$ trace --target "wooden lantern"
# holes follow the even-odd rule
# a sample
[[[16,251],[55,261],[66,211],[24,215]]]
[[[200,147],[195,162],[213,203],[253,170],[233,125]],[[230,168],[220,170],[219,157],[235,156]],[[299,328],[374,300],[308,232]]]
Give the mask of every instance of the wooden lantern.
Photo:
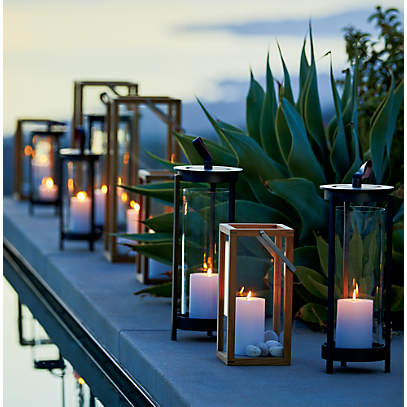
[[[120,233],[130,233],[134,230],[133,226],[129,227],[128,219],[132,218],[131,222],[140,222],[140,215],[129,211],[139,199],[138,195],[119,187],[121,185],[137,185],[137,176],[140,166],[140,108],[146,108],[152,111],[156,117],[165,123],[167,129],[164,143],[166,147],[166,159],[179,161],[180,149],[173,135],[174,131],[179,131],[181,127],[181,100],[163,96],[131,96],[110,98],[105,95],[104,100],[106,107],[107,143],[107,158],[108,188],[105,227],[105,255],[112,262],[136,262],[135,252],[125,245],[126,240],[116,235]],[[120,128],[122,114],[131,115],[131,125],[129,130],[124,130]]]
[[[65,123],[49,119],[37,118],[22,118],[17,120],[16,129],[14,137],[14,197],[17,199],[26,200],[30,198],[30,164],[33,153],[32,146],[32,131],[65,131]]]
[[[219,258],[218,262],[219,274],[218,318],[217,325],[217,355],[226,365],[289,365],[291,358],[291,341],[293,274],[295,270],[293,264],[294,230],[282,224],[249,224],[227,223],[219,226]],[[257,354],[260,348],[261,354]]]
[[[154,284],[169,281],[170,277],[167,273],[172,267],[147,257],[139,253],[137,259],[137,277],[140,282],[144,284]],[[140,221],[138,225],[138,233],[154,233],[154,231],[141,222],[159,214],[172,212],[173,208],[157,200],[152,200],[150,197],[140,194],[138,203],[140,208]],[[148,170],[142,169],[138,171],[138,185],[147,185],[153,182],[163,182],[170,181],[172,188],[173,172],[166,170]]]
[[[85,88],[96,88],[98,94],[105,90],[112,95],[118,95],[123,94],[129,96],[133,96],[138,94],[138,84],[133,82],[125,81],[116,81],[85,80],[83,81],[74,81],[73,110],[73,116],[71,126],[72,131],[71,134],[71,141],[72,147],[79,147],[79,141],[75,140],[75,129],[79,126],[84,126],[84,110]]]

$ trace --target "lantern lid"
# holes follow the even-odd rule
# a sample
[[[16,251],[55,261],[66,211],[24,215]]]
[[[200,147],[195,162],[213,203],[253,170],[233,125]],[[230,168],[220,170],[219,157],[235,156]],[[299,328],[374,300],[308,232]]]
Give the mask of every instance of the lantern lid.
[[[44,137],[51,136],[60,137],[64,135],[65,135],[66,132],[63,130],[41,130],[39,131],[31,131],[31,136],[37,136]]]
[[[213,166],[209,169],[205,169],[204,165],[186,165],[182,166],[175,166],[173,169],[179,173],[185,181],[198,182],[220,183],[225,182],[232,182],[236,180],[238,175],[244,170],[237,167],[217,166]]]
[[[70,148],[63,148],[59,150],[59,155],[62,159],[66,159],[76,161],[95,161],[99,159],[102,155],[103,154],[98,154],[94,153],[87,149],[83,150]]]
[[[321,185],[320,189],[324,191],[324,199],[326,200],[335,199],[339,201],[358,202],[372,202],[385,200],[388,195],[394,190],[394,186],[369,184],[363,184],[359,187],[353,187],[352,184],[331,184],[329,185]]]

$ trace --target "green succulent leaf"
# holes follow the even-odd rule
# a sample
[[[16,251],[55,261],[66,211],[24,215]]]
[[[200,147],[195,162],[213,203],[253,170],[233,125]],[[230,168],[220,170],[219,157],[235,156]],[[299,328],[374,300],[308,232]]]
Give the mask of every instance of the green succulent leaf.
[[[260,128],[260,120],[263,103],[264,95],[264,91],[260,84],[256,81],[253,75],[253,71],[250,71],[250,86],[246,101],[246,122],[248,135],[259,144],[261,143]]]
[[[348,170],[350,163],[350,158],[347,146],[347,142],[342,116],[342,110],[340,101],[338,93],[336,87],[332,66],[332,62],[331,60],[330,73],[330,77],[333,97],[336,115],[336,125],[337,123],[336,136],[333,145],[330,157],[331,163],[336,175],[336,182],[340,182],[346,174]]]
[[[395,285],[392,285],[392,289],[391,296],[392,299],[391,304],[391,308],[392,312],[398,312],[403,310],[404,306],[404,287],[399,286]]]
[[[301,266],[308,266],[315,263],[315,259],[318,254],[317,250],[315,246],[302,246],[294,249],[294,263],[296,267]]]
[[[304,123],[301,117],[293,105],[283,98],[282,103],[283,110],[287,125],[290,130],[292,141],[291,149],[288,158],[288,168],[293,176],[308,178],[310,180],[318,187],[326,182],[325,176],[322,167],[316,158],[310,145]]]
[[[147,295],[150,295],[156,297],[171,297],[172,293],[172,282],[167,282],[157,285],[148,287],[138,291],[133,294],[139,296]]]
[[[173,168],[174,166],[183,165],[183,163],[178,163],[169,161],[165,159],[161,158],[156,155],[151,153],[151,152],[146,151],[147,156],[148,155],[156,161],[158,162],[164,167],[174,172]]]
[[[132,186],[120,185],[121,188],[126,190],[147,196],[152,197],[171,204],[173,203],[174,193],[174,185],[173,181],[169,181],[165,182],[159,182],[155,183]],[[184,183],[183,187],[187,187],[192,185],[189,183]]]
[[[245,134],[245,131],[235,126],[220,120],[216,120],[216,122],[220,129],[225,130],[227,130],[242,133],[240,134]]]
[[[302,178],[290,178],[288,179],[283,179],[275,180],[270,183],[274,192],[279,196],[285,200],[296,209],[298,216],[301,220],[301,227],[300,240],[308,238],[313,230],[323,230],[326,228],[327,210],[327,203],[319,196],[318,192],[313,183],[306,179]]]
[[[306,43],[306,38],[304,38],[301,54],[300,67],[300,72],[299,76],[300,80],[300,85],[299,94],[297,102],[297,107],[300,112],[302,116],[304,116],[304,112],[305,96],[307,79],[309,74],[310,66],[307,59],[305,51]]]
[[[298,313],[299,318],[306,322],[313,324],[318,324],[322,328],[326,327],[326,322],[328,318],[328,311],[327,306],[316,303],[307,303],[301,307]]]
[[[281,154],[287,164],[292,145],[292,138],[291,133],[286,121],[283,110],[281,103],[277,108],[275,126],[277,139]]]
[[[168,265],[172,265],[172,249],[173,247],[172,242],[149,243],[147,244],[132,244],[131,246],[133,250],[138,252],[138,253],[146,256],[157,261]]]
[[[322,236],[318,236],[316,239],[319,258],[322,271],[325,277],[328,278],[328,258],[329,248],[328,243],[324,240]]]
[[[314,270],[310,268],[302,266],[298,266],[296,269],[296,275],[300,281],[309,292],[313,295],[321,299],[326,301],[328,297],[328,293],[327,280],[321,274]]]
[[[143,223],[151,229],[155,231],[157,233],[162,232],[160,233],[165,233],[172,234],[173,230],[173,213],[165,213],[167,214],[160,215],[144,220]]]
[[[351,72],[349,68],[345,70],[345,78],[343,90],[341,100],[341,105],[342,111],[348,103],[349,100],[352,95],[352,89],[351,85],[352,81]]]
[[[281,61],[283,67],[284,77],[283,96],[293,104],[294,104],[294,100],[289,73],[286,66],[280,47],[279,43],[277,43],[278,48]]]
[[[120,237],[124,237],[128,240],[130,240],[141,243],[157,243],[170,242],[172,243],[173,238],[172,234],[168,233],[139,233],[135,234],[123,233],[115,233],[117,234],[112,234]]]
[[[402,81],[395,90],[393,78],[392,79],[392,84],[386,97],[384,104],[377,109],[379,109],[372,123],[370,131],[370,146],[373,164],[373,169],[378,183],[382,182],[389,165],[390,153],[397,118],[403,98],[404,81]]]
[[[261,144],[263,148],[270,157],[284,166],[285,166],[285,162],[281,154],[276,135],[275,123],[277,106],[277,100],[275,95],[274,80],[269,63],[269,54],[267,55],[266,74],[266,90],[260,118],[260,132]]]

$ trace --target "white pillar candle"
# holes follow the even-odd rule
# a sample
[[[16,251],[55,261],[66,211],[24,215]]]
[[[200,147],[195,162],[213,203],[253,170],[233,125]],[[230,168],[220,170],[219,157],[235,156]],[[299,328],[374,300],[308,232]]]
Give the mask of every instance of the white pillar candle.
[[[99,226],[104,225],[105,221],[105,211],[106,201],[107,187],[106,185],[102,185],[100,189],[96,189],[94,192],[95,206],[95,224]]]
[[[127,209],[126,212],[126,227],[127,233],[132,234],[138,233],[140,205],[134,201],[131,201],[130,204],[131,208]]]
[[[337,313],[336,336],[336,347],[341,348],[371,348],[372,344],[373,300],[365,299],[360,299],[356,298],[340,299],[337,302]]]
[[[189,312],[189,318],[208,319],[216,319],[217,315],[218,282],[218,274],[210,272],[204,273],[190,273]]]
[[[53,179],[50,177],[48,178],[43,178],[42,181],[41,185],[39,187],[39,198],[44,201],[54,201],[57,199],[58,195],[58,188],[54,183]]]
[[[69,231],[75,233],[91,233],[91,199],[87,197],[85,192],[81,191],[77,195],[76,197],[70,197],[70,224]]]
[[[236,297],[235,324],[235,354],[240,355],[246,355],[246,347],[249,345],[254,345],[264,342],[265,320],[265,298],[251,297],[250,294],[246,297]]]

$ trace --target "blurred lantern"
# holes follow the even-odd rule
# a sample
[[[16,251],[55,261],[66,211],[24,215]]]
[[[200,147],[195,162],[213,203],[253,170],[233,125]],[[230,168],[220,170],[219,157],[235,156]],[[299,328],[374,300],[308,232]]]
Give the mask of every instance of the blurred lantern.
[[[391,268],[392,246],[392,199],[390,195],[394,188],[384,185],[362,184],[362,180],[368,178],[371,171],[371,161],[367,161],[354,175],[352,184],[321,185],[325,200],[329,201],[329,248],[328,271],[328,320],[327,341],[322,347],[322,356],[326,361],[326,373],[333,373],[333,363],[338,360],[343,367],[349,362],[358,362],[385,361],[385,371],[390,372],[391,308]]]
[[[32,132],[35,131],[41,132],[64,133],[66,129],[65,127],[65,123],[47,119],[34,119],[25,118],[21,119],[18,119],[14,138],[14,197],[17,199],[30,199],[31,193],[30,179],[31,169],[31,162],[34,157]],[[49,151],[56,152],[52,148],[50,148]],[[54,162],[52,158],[50,162]]]
[[[209,334],[216,330],[216,312],[218,279],[217,268],[216,240],[219,224],[226,221],[233,222],[235,209],[235,186],[238,176],[242,169],[233,167],[213,166],[211,157],[201,139],[197,138],[192,142],[204,161],[204,165],[189,165],[173,167],[176,172],[174,179],[174,216],[173,239],[173,277],[172,300],[172,330],[171,339],[176,340],[178,330],[203,331]],[[221,184],[228,184],[228,189],[218,188]],[[181,264],[181,282],[178,274]],[[181,187],[182,191],[182,207],[180,200]],[[182,180],[188,184],[181,185]]]
[[[75,129],[79,126],[84,126],[85,105],[85,100],[91,99],[93,98],[85,98],[86,92],[86,88],[91,93],[93,92],[94,100],[98,100],[101,92],[108,92],[111,96],[116,95],[122,95],[133,96],[138,94],[138,84],[133,82],[125,81],[110,81],[88,80],[86,81],[74,81],[73,110],[71,142],[72,147],[78,147],[80,140],[75,140]],[[92,105],[96,105],[94,101]]]
[[[131,248],[127,247],[129,240],[117,235],[123,233],[135,233],[139,228],[140,216],[139,207],[133,208],[129,205],[131,201],[138,202],[139,198],[135,193],[120,187],[120,185],[133,186],[137,184],[137,176],[139,168],[151,168],[147,154],[143,158],[144,150],[156,150],[164,147],[164,153],[168,160],[175,155],[175,160],[179,160],[180,150],[172,134],[181,129],[181,101],[170,97],[148,96],[119,97],[109,98],[103,95],[107,110],[106,119],[108,134],[107,161],[108,177],[110,187],[108,193],[105,241],[105,252],[108,259],[113,262],[127,262],[136,261],[136,254]],[[129,117],[130,126],[122,127],[120,119],[124,116]],[[151,112],[147,126],[143,124],[141,110],[145,116]],[[153,124],[154,119],[158,122]]]
[[[64,148],[59,151],[60,178],[61,182],[60,191],[60,248],[63,249],[64,240],[77,240],[88,241],[89,246],[89,250],[93,251],[95,240],[101,237],[102,233],[101,228],[96,225],[103,217],[98,208],[98,199],[104,198],[107,186],[96,185],[95,180],[95,175],[97,171],[97,165],[100,155],[91,153],[89,150],[84,150],[85,136],[83,129],[78,128],[77,132],[83,140],[79,149]]]
[[[29,197],[29,213],[33,215],[34,205],[47,206],[51,205],[56,207],[59,205],[58,190],[59,183],[57,165],[57,160],[60,143],[60,138],[66,133],[63,131],[35,131],[31,133],[31,141],[29,145],[30,158],[29,173],[30,188]]]

